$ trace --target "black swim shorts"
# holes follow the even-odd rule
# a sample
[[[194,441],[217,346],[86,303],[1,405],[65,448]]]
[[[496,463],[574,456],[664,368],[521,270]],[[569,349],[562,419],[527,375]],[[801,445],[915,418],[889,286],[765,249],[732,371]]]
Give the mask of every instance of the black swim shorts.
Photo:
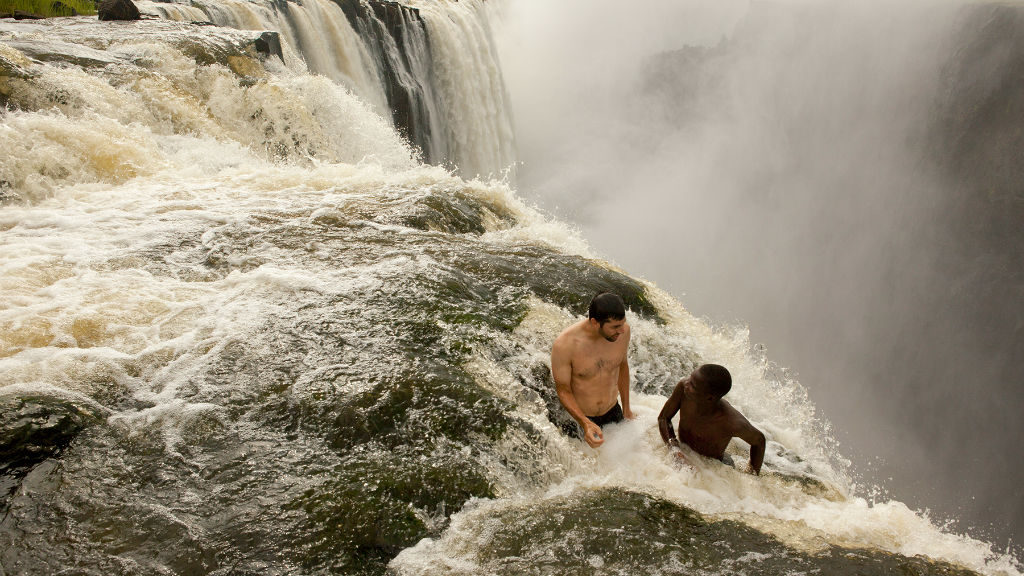
[[[619,403],[616,403],[609,411],[604,414],[599,416],[589,417],[588,418],[597,425],[602,427],[607,424],[620,422],[624,420],[624,415]]]
[[[625,419],[621,407],[618,403],[606,413],[602,415],[587,418],[599,426],[603,426],[607,424],[620,422]],[[564,422],[556,422],[564,433],[571,438],[582,439],[582,432],[577,423],[568,416],[568,413],[563,410],[560,414],[565,416]]]

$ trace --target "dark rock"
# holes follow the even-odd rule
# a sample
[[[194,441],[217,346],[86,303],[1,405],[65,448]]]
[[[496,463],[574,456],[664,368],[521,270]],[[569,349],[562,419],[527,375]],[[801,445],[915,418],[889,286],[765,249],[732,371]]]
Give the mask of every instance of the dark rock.
[[[659,497],[618,488],[599,488],[579,491],[569,496],[557,496],[499,509],[487,520],[502,528],[473,549],[479,573],[525,574],[632,573],[636,566],[657,566],[650,573],[704,574],[713,573],[778,575],[815,573],[842,576],[877,574],[915,576],[980,576],[975,572],[956,565],[922,556],[909,557],[887,551],[823,545],[818,553],[790,547],[787,543],[735,520],[706,517],[694,510]],[[592,550],[611,551],[604,556],[602,570],[594,571],[588,554],[578,552],[580,545],[563,535],[574,534]],[[669,556],[675,566],[685,566],[685,570],[660,568]]]
[[[14,10],[13,15],[14,19],[19,20],[27,20],[25,19],[40,20],[46,18],[40,15],[19,10]]]
[[[105,411],[102,407],[83,399],[77,399],[59,390],[26,392],[16,391],[0,394],[0,475],[19,475],[44,460],[58,454],[86,427],[99,421]]]
[[[27,79],[34,75],[30,69],[31,63],[20,51],[4,55],[0,55],[0,77]],[[10,95],[1,85],[0,87],[0,96]]]
[[[254,42],[254,47],[259,54],[265,57],[277,56],[283,60],[283,55],[279,36],[278,32],[268,31],[262,33]]]
[[[102,21],[125,20],[140,20],[141,16],[139,10],[131,0],[102,0],[97,6],[98,19]]]
[[[68,16],[76,16],[79,14],[75,8],[68,6],[62,2],[55,0],[51,5],[51,9],[54,14]]]

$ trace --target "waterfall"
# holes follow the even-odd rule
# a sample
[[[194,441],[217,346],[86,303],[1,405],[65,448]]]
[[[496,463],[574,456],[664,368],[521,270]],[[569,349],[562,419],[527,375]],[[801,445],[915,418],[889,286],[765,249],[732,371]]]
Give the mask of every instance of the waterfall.
[[[447,165],[466,176],[496,177],[509,173],[515,162],[515,143],[507,97],[483,1],[401,3],[378,0],[307,0],[301,3],[288,2],[199,1],[187,6],[146,1],[140,3],[145,12],[180,21],[208,21],[218,25],[250,30],[274,30],[281,35],[285,63],[290,67],[321,74],[347,87],[393,123],[428,163]]]
[[[752,346],[745,328],[712,326],[663,290],[601,258],[573,228],[526,204],[507,180],[469,178],[421,161],[403,133],[351,86],[314,71],[290,4],[222,5],[223,15],[258,31],[200,24],[191,9],[162,6],[167,18],[110,24],[86,17],[0,23],[0,497],[0,574],[301,574],[305,575],[654,574],[887,576],[891,574],[1021,576],[1018,558],[858,485],[806,390]],[[416,4],[426,34],[441,126],[472,170],[489,170],[508,157],[488,136],[505,130],[504,96],[478,3]],[[592,295],[605,289],[623,295],[631,328],[629,367],[633,420],[608,425],[599,451],[567,435],[549,366],[552,340],[582,316]],[[737,439],[726,449],[735,464],[692,455],[692,466],[680,466],[658,435],[657,416],[677,380],[705,361],[728,365],[735,381],[728,398],[768,439],[761,476],[744,472],[747,446]],[[279,23],[283,59],[258,48],[267,37],[260,20]],[[320,6],[342,30],[343,10]],[[467,149],[476,137],[484,150]]]
[[[425,162],[442,162],[447,159],[447,143],[438,110],[439,103],[434,90],[430,51],[425,28],[417,10],[392,2],[380,2],[368,3],[357,0],[339,0],[339,4],[371,50],[391,107],[396,123],[412,143],[421,149]]]
[[[513,129],[502,74],[484,6],[476,1],[448,4],[424,1],[418,3],[431,39],[438,87],[443,104],[442,109],[450,156],[466,175],[496,175],[499,171],[511,169],[516,157]]]
[[[387,100],[379,80],[380,74],[375,61],[343,15],[338,5],[328,0],[307,0],[301,3],[287,2],[249,2],[238,0],[200,1],[185,5],[173,3],[139,2],[140,7],[143,11],[176,21],[207,21],[217,25],[245,30],[270,30],[280,33],[284,63],[292,69],[322,75],[346,87],[372,106],[385,118],[389,118]]]

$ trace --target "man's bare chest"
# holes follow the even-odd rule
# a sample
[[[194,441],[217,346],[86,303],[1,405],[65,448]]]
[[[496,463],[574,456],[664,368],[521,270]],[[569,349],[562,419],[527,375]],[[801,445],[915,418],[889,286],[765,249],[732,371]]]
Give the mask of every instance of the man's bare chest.
[[[617,375],[625,355],[615,350],[609,351],[589,352],[582,350],[573,356],[572,364],[574,377],[585,380],[601,377],[603,375]]]

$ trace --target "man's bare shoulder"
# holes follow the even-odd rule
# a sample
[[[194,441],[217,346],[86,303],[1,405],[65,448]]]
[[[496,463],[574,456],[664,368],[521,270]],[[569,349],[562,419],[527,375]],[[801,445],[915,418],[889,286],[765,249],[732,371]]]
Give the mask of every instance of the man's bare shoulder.
[[[574,350],[578,347],[581,338],[582,322],[577,322],[567,327],[557,336],[552,345],[552,354],[571,355]]]
[[[558,335],[554,341],[556,345],[561,344],[566,345],[578,341],[582,332],[582,327],[585,321],[578,321],[567,327]]]

